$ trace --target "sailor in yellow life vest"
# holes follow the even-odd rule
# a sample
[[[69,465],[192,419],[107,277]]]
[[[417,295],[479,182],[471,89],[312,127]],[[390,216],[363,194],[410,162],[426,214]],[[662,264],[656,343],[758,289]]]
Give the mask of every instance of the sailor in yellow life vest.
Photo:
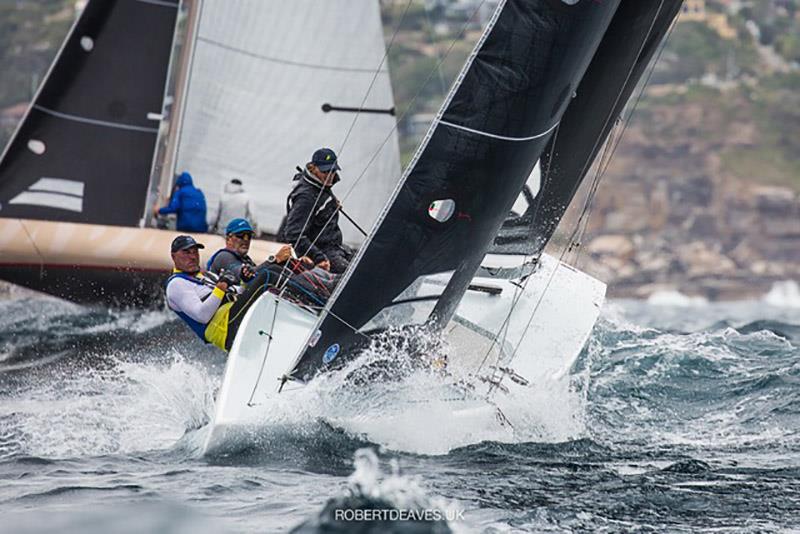
[[[224,274],[217,280],[202,272],[200,268],[199,249],[205,247],[187,235],[180,235],[173,240],[171,247],[171,254],[174,265],[173,273],[165,284],[167,304],[203,341],[214,345],[225,351],[230,350],[237,331],[247,310],[267,288],[268,271],[264,271],[257,274],[239,295],[233,289],[234,279]]]

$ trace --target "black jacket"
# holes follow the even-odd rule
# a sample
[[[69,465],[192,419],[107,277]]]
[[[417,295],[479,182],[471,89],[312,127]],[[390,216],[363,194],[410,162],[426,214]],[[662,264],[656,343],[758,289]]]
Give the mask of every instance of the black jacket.
[[[224,248],[217,251],[207,262],[206,270],[217,275],[223,270],[233,274],[236,278],[239,284],[242,280],[241,275],[242,267],[246,265],[254,270],[256,266],[255,262],[247,254],[241,255],[235,251]]]
[[[287,200],[287,214],[278,233],[278,239],[284,243],[297,244],[296,251],[299,256],[309,256],[316,263],[326,259],[325,250],[342,246],[342,233],[338,224],[338,201],[329,188],[325,187],[305,171],[294,176],[295,185]]]

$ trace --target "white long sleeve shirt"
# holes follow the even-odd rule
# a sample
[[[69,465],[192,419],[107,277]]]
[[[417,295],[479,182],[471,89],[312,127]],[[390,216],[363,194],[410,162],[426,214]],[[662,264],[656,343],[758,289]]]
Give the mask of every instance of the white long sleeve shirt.
[[[196,321],[206,325],[210,321],[221,304],[225,294],[222,290],[202,284],[197,284],[177,276],[168,283],[166,290],[167,304],[172,310],[184,313]]]

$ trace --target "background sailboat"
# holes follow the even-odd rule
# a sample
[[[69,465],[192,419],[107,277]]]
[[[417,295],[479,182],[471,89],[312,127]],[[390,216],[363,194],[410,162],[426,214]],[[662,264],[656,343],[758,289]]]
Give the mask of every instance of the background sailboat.
[[[178,1],[140,2],[89,2],[70,32],[26,114],[0,159],[0,278],[78,301],[138,294],[141,283],[151,280],[162,264],[150,254],[154,236],[120,229],[138,227],[146,210],[145,194],[161,109],[178,6]],[[137,271],[136,281],[127,271]]]
[[[340,158],[353,179],[371,165],[364,193],[348,204],[349,212],[368,227],[399,177],[399,161],[393,116],[388,113],[358,113],[335,109],[374,106],[389,112],[393,100],[386,70],[378,4],[360,5],[346,2],[276,2],[208,0],[184,4],[192,9],[177,35],[187,41],[173,44],[179,5],[177,1],[136,0],[90,1],[69,34],[41,88],[0,161],[0,278],[76,301],[133,304],[161,301],[160,282],[170,267],[168,245],[176,233],[147,228],[155,192],[170,192],[174,170],[190,169],[214,206],[221,184],[235,177],[244,178],[255,200],[262,229],[274,234],[283,213],[295,166],[304,163],[317,146],[348,143]],[[324,39],[307,39],[301,20],[310,13],[321,14],[320,28],[335,19],[338,36]],[[266,241],[253,243],[253,257],[265,258],[277,245]],[[223,245],[220,237],[202,236],[211,251]],[[172,87],[167,84],[172,50],[185,52],[172,58]],[[364,237],[350,230],[349,241],[356,244]]]

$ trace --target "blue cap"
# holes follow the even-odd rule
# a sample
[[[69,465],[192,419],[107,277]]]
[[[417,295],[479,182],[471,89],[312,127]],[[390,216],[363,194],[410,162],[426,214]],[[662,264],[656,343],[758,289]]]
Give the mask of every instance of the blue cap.
[[[250,223],[244,218],[236,218],[231,220],[228,224],[226,228],[226,235],[235,234],[243,232],[249,232],[254,233],[254,230]]]
[[[323,172],[328,172],[332,170],[341,170],[341,169],[337,162],[337,157],[334,151],[328,148],[322,148],[314,152],[311,162],[312,163]]]
[[[179,235],[172,241],[171,248],[171,252],[174,253],[181,250],[184,250],[195,247],[200,248],[204,248],[204,245],[196,242],[195,239],[190,236],[186,235]]]

